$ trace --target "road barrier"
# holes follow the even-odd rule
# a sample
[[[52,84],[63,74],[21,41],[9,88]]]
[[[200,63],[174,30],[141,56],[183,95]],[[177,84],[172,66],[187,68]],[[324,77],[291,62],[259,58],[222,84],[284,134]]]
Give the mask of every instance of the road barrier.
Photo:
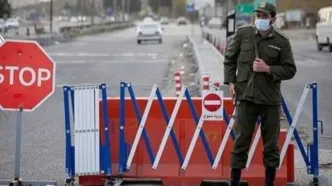
[[[165,185],[199,185],[203,183],[218,182],[226,184],[231,175],[229,165],[233,142],[236,135],[234,129],[236,110],[231,98],[223,98],[222,102],[223,108],[223,121],[202,121],[202,97],[192,98],[186,86],[182,86],[181,91],[178,97],[163,97],[157,85],[153,86],[149,97],[136,98],[133,86],[129,83],[120,82],[120,97],[106,97],[106,85],[90,86],[67,86],[63,87],[64,99],[66,142],[66,170],[67,176],[66,183],[72,186],[77,175],[80,185],[102,185],[110,183],[120,185],[129,181],[138,182],[159,182]],[[308,173],[313,174],[315,182],[319,175],[318,158],[318,124],[323,122],[318,121],[317,98],[317,84],[313,83],[306,86],[293,119],[283,99],[282,106],[290,125],[289,131],[281,130],[278,145],[282,147],[280,164],[277,175],[275,184],[282,186],[294,181],[294,146],[290,140],[293,134],[308,167]],[[243,173],[243,180],[250,185],[264,185],[264,172],[262,151],[263,147],[260,138],[260,131],[257,130],[250,149],[247,166]],[[313,117],[313,141],[308,147],[308,152],[306,153],[295,127],[299,120],[299,116],[307,95],[312,89]],[[128,90],[129,96],[125,96]],[[259,122],[256,127],[259,129]]]

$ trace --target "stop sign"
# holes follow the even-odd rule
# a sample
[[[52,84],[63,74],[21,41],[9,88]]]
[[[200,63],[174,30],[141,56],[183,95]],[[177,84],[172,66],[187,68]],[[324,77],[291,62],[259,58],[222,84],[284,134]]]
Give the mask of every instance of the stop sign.
[[[25,111],[32,111],[36,108],[54,92],[55,74],[55,64],[52,60],[38,43],[34,41],[22,41],[8,40],[0,45],[0,105],[1,109],[14,111],[22,109]]]

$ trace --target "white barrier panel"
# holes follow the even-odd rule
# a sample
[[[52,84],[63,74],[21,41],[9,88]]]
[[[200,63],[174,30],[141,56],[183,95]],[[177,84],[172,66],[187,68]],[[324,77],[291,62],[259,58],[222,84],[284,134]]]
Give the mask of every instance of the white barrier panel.
[[[179,94],[179,97],[178,97],[175,105],[170,119],[166,129],[157,153],[157,155],[153,164],[152,168],[155,169],[156,169],[159,164],[160,159],[167,142],[167,140],[169,136],[175,121],[175,119],[177,115],[182,102],[183,98],[185,94],[186,88],[186,86],[182,86],[181,91]]]
[[[227,131],[226,129],[225,134],[219,147],[219,149],[215,158],[212,168],[214,170],[216,170],[220,161],[221,158],[224,150],[226,146],[226,144],[229,138],[231,132],[235,123],[236,111],[236,107],[235,107],[232,114],[231,118],[227,127]]]
[[[145,125],[147,120],[148,115],[150,111],[154,98],[154,97],[156,94],[158,86],[156,85],[154,85],[151,92],[147,102],[147,104],[144,111],[141,121],[139,125],[139,127],[134,140],[132,147],[130,151],[129,156],[126,163],[126,168],[129,169],[130,169],[131,164],[135,154],[139,141],[143,131]]]
[[[279,170],[281,165],[282,165],[284,157],[285,157],[286,153],[287,150],[292,137],[297,124],[299,120],[300,115],[303,109],[305,102],[310,90],[311,90],[310,84],[306,85],[303,92],[296,110],[293,120],[288,132],[282,149],[280,155],[280,163],[278,168]]]
[[[99,98],[100,94],[99,90],[99,86],[79,86],[77,87],[73,87],[74,93],[74,132],[75,154],[75,175],[79,176],[84,175],[90,175],[99,174],[100,170],[100,149],[99,126]]]

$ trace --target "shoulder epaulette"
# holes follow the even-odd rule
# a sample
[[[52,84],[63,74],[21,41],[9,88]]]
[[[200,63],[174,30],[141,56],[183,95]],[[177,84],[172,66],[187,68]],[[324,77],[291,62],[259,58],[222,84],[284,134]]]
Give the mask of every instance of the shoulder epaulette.
[[[275,32],[284,38],[288,40],[290,39],[283,33],[279,30],[276,29]]]
[[[247,28],[254,28],[254,25],[250,24],[246,24],[244,25],[243,25],[239,27],[238,28],[238,29]]]

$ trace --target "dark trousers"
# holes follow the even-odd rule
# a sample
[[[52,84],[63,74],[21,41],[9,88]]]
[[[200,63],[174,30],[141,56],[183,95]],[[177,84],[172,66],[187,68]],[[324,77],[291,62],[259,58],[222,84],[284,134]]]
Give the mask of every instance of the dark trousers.
[[[231,160],[231,168],[244,169],[248,158],[248,154],[252,140],[253,135],[255,131],[256,122],[259,115],[261,119],[261,136],[263,141],[264,147],[264,151],[263,153],[264,157],[263,161],[265,167],[278,167],[280,159],[278,146],[278,142],[280,130],[280,106],[262,105],[251,102],[245,101],[241,101],[237,106],[237,114],[235,128],[236,133],[236,138],[234,143],[232,155]]]

